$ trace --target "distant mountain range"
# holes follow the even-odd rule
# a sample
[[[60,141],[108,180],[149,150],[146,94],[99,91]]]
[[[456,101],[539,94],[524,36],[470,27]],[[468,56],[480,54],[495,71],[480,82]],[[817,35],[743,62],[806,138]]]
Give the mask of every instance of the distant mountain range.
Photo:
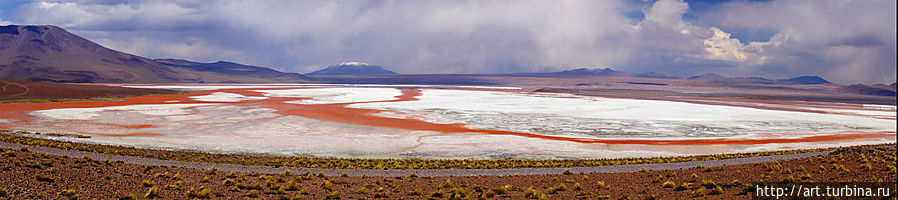
[[[204,70],[204,68],[180,67],[174,67],[146,58],[109,49],[55,26],[33,26],[9,25],[0,27],[0,79],[31,81],[60,82],[93,82],[116,83],[185,83],[208,82],[257,82],[261,83],[280,82],[300,82],[307,81],[300,75],[285,75],[278,79],[273,79],[268,76],[275,72],[253,73],[232,73],[228,71],[216,70]],[[261,74],[266,76],[257,76]]]
[[[577,68],[575,69],[567,70],[555,72],[543,73],[544,75],[567,76],[610,76],[627,77],[650,78],[675,79],[701,80],[710,82],[729,83],[747,83],[770,84],[804,85],[829,84],[830,82],[818,76],[801,76],[788,79],[774,80],[758,77],[727,77],[720,75],[711,73],[685,78],[678,75],[663,74],[651,72],[638,74],[634,73],[616,71],[610,68],[596,68],[592,69],[588,68]]]
[[[327,67],[327,68],[319,70],[306,74],[307,75],[387,75],[398,74],[392,71],[387,70],[380,66],[361,62],[344,62],[339,64]]]
[[[890,85],[880,84],[873,85],[855,84],[847,86],[841,86],[830,82],[819,76],[801,76],[793,78],[774,80],[758,77],[727,77],[720,75],[711,73],[685,78],[677,75],[673,75],[654,73],[647,73],[637,74],[633,73],[616,71],[610,68],[597,68],[593,69],[585,68],[579,68],[575,69],[545,73],[536,73],[524,74],[530,76],[585,76],[608,77],[628,77],[647,78],[676,79],[695,80],[732,86],[758,88],[751,85],[772,85],[770,86],[764,86],[773,88],[777,85],[825,85],[838,87],[837,92],[879,96],[896,96],[896,83]],[[633,84],[652,85],[666,85],[660,84],[633,82]]]

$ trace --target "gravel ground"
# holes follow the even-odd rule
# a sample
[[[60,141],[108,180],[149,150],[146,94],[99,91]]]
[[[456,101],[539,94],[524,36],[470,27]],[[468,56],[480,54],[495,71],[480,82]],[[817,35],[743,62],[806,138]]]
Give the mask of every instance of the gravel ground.
[[[769,162],[781,160],[789,160],[805,158],[827,154],[834,151],[826,151],[781,155],[764,156],[718,160],[651,164],[584,167],[558,168],[517,168],[495,169],[398,169],[388,170],[366,169],[333,169],[288,167],[256,166],[180,161],[153,159],[131,156],[116,155],[34,146],[29,146],[29,151],[46,153],[56,155],[67,155],[73,157],[80,157],[87,155],[98,160],[121,160],[128,164],[151,165],[157,165],[198,169],[208,169],[213,167],[218,170],[251,173],[279,173],[288,169],[294,172],[310,171],[315,172],[323,172],[328,176],[338,176],[344,172],[350,176],[371,176],[386,177],[407,176],[413,173],[422,176],[444,177],[449,176],[496,176],[527,175],[554,175],[561,174],[566,170],[576,174],[632,172],[640,171],[643,167],[652,171],[668,169],[672,170],[693,168],[700,164],[705,167],[712,167],[755,163],[756,162]],[[12,149],[19,149],[22,144],[0,142],[0,147]]]

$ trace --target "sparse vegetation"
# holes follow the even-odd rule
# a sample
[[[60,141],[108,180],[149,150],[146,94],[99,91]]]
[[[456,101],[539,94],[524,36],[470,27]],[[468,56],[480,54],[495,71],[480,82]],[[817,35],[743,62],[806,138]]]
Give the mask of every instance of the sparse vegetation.
[[[338,177],[318,177],[319,172],[309,172],[296,174],[280,171],[270,174],[232,172],[174,167],[136,165],[98,160],[92,158],[56,156],[38,153],[35,147],[29,152],[15,151],[9,156],[0,157],[8,161],[3,164],[10,169],[0,174],[24,172],[30,176],[41,175],[55,178],[54,182],[39,181],[26,176],[28,180],[14,180],[17,185],[35,185],[48,189],[24,188],[0,184],[7,192],[10,199],[49,198],[70,198],[59,194],[64,190],[73,190],[83,199],[134,199],[138,198],[175,199],[213,199],[236,198],[285,199],[321,199],[325,198],[356,199],[384,198],[389,199],[487,199],[491,198],[514,199],[678,199],[702,198],[731,199],[736,195],[754,192],[753,184],[749,191],[739,179],[754,183],[758,177],[772,181],[779,182],[794,175],[796,181],[839,182],[850,183],[860,181],[884,182],[895,176],[889,173],[888,167],[895,164],[885,152],[894,152],[892,147],[873,146],[857,148],[877,149],[874,151],[856,151],[851,148],[829,155],[804,159],[729,166],[714,167],[713,171],[705,170],[712,167],[643,172],[603,174],[537,175],[462,177],[412,178],[411,174],[399,177],[342,177],[340,170],[330,174]],[[820,171],[810,167],[825,164],[826,170]],[[861,164],[860,153],[864,153],[867,162]],[[852,171],[847,175],[842,175],[842,167]],[[862,169],[863,164],[870,164],[872,169]],[[152,183],[148,188],[143,185],[144,180]],[[834,156],[838,163],[829,163]],[[0,175],[1,182],[9,181]],[[809,170],[801,169],[801,165],[807,166]],[[591,184],[580,184],[585,180]],[[0,149],[5,156],[6,149]],[[731,171],[743,171],[738,174]],[[786,174],[791,169],[793,173]]]
[[[700,155],[696,156],[676,157],[609,159],[550,160],[524,160],[510,159],[478,160],[460,159],[456,160],[442,159],[362,159],[326,158],[299,156],[271,156],[220,154],[199,152],[157,150],[95,144],[79,143],[31,137],[27,135],[37,135],[29,132],[16,133],[9,131],[0,131],[0,141],[30,145],[117,155],[136,156],[158,159],[185,161],[251,165],[309,167],[349,169],[484,169],[507,168],[544,168],[551,167],[555,168],[644,164],[680,162],[712,160],[788,154],[833,150],[838,148],[830,148],[803,150],[791,150],[749,153]],[[210,174],[215,171],[210,169]]]

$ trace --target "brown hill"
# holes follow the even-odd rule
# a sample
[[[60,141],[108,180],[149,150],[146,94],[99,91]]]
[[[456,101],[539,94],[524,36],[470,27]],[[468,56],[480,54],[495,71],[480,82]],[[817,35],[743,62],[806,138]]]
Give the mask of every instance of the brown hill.
[[[306,76],[296,73],[287,73],[264,67],[253,66],[230,62],[222,61],[211,63],[192,62],[190,61],[174,59],[154,59],[154,61],[167,66],[192,70],[202,72],[212,72],[220,74],[255,77],[268,79],[273,81],[276,80],[279,82],[294,82],[297,80],[303,80],[308,78]]]
[[[9,25],[0,27],[0,79],[52,82],[156,83],[201,82],[285,82],[285,80],[273,80],[261,77],[228,74],[179,68],[164,65],[150,59],[109,49],[71,33],[59,27],[46,25],[42,26]],[[291,81],[298,82],[304,80],[298,79]]]

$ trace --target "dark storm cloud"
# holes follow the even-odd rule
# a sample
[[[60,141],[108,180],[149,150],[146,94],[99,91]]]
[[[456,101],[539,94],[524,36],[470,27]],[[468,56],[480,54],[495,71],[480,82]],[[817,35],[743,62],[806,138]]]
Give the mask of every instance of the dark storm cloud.
[[[842,83],[858,82],[865,83],[894,82],[895,76],[895,5],[888,1],[840,2],[739,2],[703,4],[701,10],[690,12],[688,3],[677,0],[664,0],[653,2],[616,1],[517,1],[513,4],[502,1],[182,1],[79,1],[35,1],[22,6],[19,11],[24,23],[59,25],[112,48],[154,58],[180,58],[201,61],[227,60],[298,72],[305,72],[343,61],[360,61],[379,64],[403,73],[492,73],[558,70],[574,67],[611,67],[623,71],[676,73],[686,75],[712,72],[738,76],[747,75],[786,76],[818,74]],[[860,71],[854,74],[843,74],[847,71]]]

